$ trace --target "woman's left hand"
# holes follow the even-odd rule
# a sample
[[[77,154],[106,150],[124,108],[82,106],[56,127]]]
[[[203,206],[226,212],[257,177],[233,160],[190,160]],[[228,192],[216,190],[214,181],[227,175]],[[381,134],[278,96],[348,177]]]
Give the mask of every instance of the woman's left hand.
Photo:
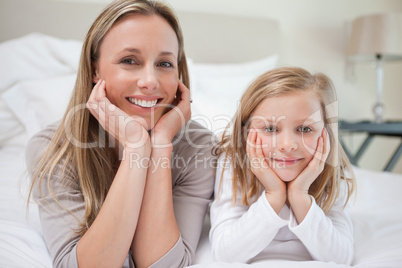
[[[327,130],[323,128],[321,137],[319,137],[317,147],[314,155],[312,159],[304,170],[292,181],[288,183],[288,195],[295,193],[299,193],[308,194],[308,191],[311,185],[316,179],[323,170],[330,151],[330,143],[329,136]]]
[[[170,145],[173,138],[176,134],[186,122],[190,119],[191,115],[190,100],[190,90],[179,80],[177,93],[176,94],[176,98],[172,104],[174,107],[164,114],[159,120],[154,127],[151,134],[152,145]]]

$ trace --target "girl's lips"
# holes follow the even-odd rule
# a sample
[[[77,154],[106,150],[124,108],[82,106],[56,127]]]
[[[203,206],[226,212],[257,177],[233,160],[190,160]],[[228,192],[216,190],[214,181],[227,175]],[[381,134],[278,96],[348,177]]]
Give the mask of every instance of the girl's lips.
[[[301,160],[303,159],[301,158],[296,158],[293,157],[289,158],[274,158],[273,160],[278,163],[280,163],[286,165],[291,165],[295,164]]]

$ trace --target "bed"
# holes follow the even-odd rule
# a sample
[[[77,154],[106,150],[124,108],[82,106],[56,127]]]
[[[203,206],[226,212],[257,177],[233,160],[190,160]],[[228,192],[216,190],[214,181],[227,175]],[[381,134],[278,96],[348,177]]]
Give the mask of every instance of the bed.
[[[96,4],[83,4],[38,0],[1,0],[0,5],[0,25],[11,25],[0,29],[0,72],[1,76],[0,83],[0,267],[52,267],[52,262],[43,239],[36,204],[30,204],[28,214],[25,208],[25,199],[29,182],[25,169],[25,147],[30,137],[45,126],[59,119],[62,115],[74,84],[83,36],[89,24],[104,5]],[[280,41],[272,42],[280,39],[280,28],[277,22],[267,19],[257,19],[179,12],[179,16],[183,26],[190,70],[193,119],[203,124],[219,136],[235,111],[239,97],[252,78],[264,71],[280,65]],[[197,250],[193,267],[358,267],[369,268],[402,267],[402,175],[368,170],[354,167],[357,178],[357,192],[352,200],[350,213],[353,221],[355,242],[355,257],[352,266],[314,261],[296,262],[273,260],[251,264],[213,262],[208,236],[210,225],[207,214]],[[74,27],[65,24],[69,11],[78,10],[74,15],[74,19],[83,23],[74,22]],[[17,13],[28,18],[22,22],[12,15]],[[239,35],[248,36],[242,41],[234,42]],[[234,29],[228,34],[222,35],[228,27]],[[44,25],[45,18],[53,21]],[[40,16],[43,20],[29,20]],[[255,34],[264,30],[266,35]],[[236,53],[246,49],[248,53]],[[257,29],[254,33],[249,28]],[[207,40],[214,40],[213,45]]]

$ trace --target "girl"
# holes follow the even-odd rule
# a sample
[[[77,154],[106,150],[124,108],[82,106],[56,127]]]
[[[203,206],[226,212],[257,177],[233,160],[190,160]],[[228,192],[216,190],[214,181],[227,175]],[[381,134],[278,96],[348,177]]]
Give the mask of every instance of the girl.
[[[195,122],[187,122],[191,115],[188,73],[182,35],[177,19],[171,9],[161,3],[143,0],[122,0],[111,3],[96,19],[85,38],[75,88],[68,108],[61,122],[48,127],[31,139],[27,152],[27,162],[32,180],[30,196],[39,203],[39,211],[43,234],[55,267],[134,267],[134,261],[136,267],[184,267],[192,263],[207,208],[212,196],[214,179],[211,163],[211,134]]]
[[[210,237],[214,258],[221,261],[240,262],[248,263],[267,259],[312,260],[351,264],[353,257],[353,236],[351,220],[344,209],[354,187],[354,176],[349,162],[337,140],[336,103],[335,91],[329,78],[321,73],[313,75],[300,68],[279,68],[267,72],[257,78],[242,96],[238,110],[234,118],[233,130],[230,135],[226,135],[217,146],[218,162],[215,186],[216,197],[211,207],[211,226]]]

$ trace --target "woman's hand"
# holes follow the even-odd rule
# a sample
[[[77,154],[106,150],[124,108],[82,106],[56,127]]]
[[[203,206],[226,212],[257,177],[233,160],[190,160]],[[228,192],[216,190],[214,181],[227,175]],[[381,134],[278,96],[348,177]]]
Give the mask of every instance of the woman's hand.
[[[152,131],[152,141],[153,145],[157,145],[162,146],[167,145],[167,147],[170,147],[172,139],[185,123],[189,120],[191,116],[190,99],[190,92],[188,88],[179,80],[178,88],[175,101],[172,104],[174,107],[164,114],[159,120],[154,127]]]
[[[247,144],[246,149],[250,164],[250,168],[253,173],[262,184],[265,188],[266,196],[273,209],[278,213],[279,213],[284,204],[286,200],[286,183],[281,180],[277,175],[269,166],[268,162],[267,162],[262,149],[262,142],[260,137],[255,129],[251,129],[248,135],[247,140]]]
[[[308,194],[308,191],[311,185],[321,173],[325,167],[325,163],[329,154],[330,148],[330,144],[329,137],[328,133],[324,127],[321,136],[319,137],[317,146],[314,155],[312,159],[305,169],[292,181],[288,183],[288,194],[293,193],[303,193]]]
[[[87,103],[87,107],[91,113],[98,121],[105,130],[110,134],[122,145],[124,149],[145,149],[144,153],[150,154],[150,146],[149,135],[147,131],[147,123],[142,117],[136,116],[130,116],[110,102],[106,95],[106,84],[105,80],[99,80],[97,84],[94,87]]]

